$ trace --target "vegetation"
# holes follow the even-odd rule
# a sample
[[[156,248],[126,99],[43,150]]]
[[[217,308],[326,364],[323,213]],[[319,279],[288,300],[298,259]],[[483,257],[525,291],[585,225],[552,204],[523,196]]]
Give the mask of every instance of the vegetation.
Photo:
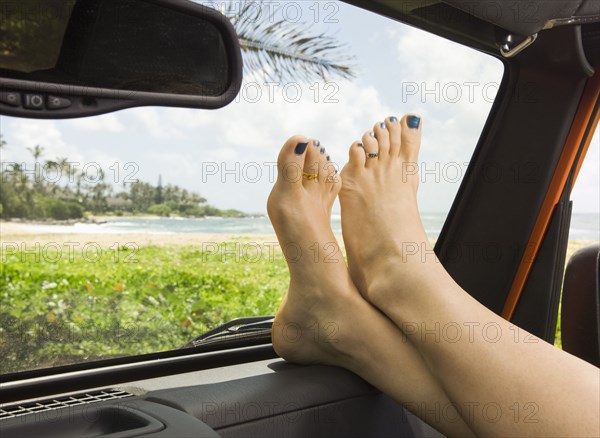
[[[51,255],[43,245],[36,255],[29,250],[2,247],[2,273],[0,283],[0,374],[120,355],[140,354],[176,348],[203,331],[236,317],[274,314],[287,287],[289,274],[282,256],[270,247],[257,258],[247,256],[242,242],[229,242],[220,246],[221,251],[206,252],[194,247],[121,247],[103,250],[100,258],[90,258],[88,253]],[[86,175],[71,167],[67,158],[43,160],[43,148],[36,146],[30,150],[36,164],[33,174],[19,164],[2,165],[0,176],[0,217],[5,218],[50,219],[79,219],[89,212],[95,214],[142,214],[194,216],[241,216],[237,210],[222,211],[208,205],[203,197],[176,186],[135,181],[116,194],[102,170],[91,183]],[[261,20],[254,20],[255,2],[239,2],[238,11],[232,1],[224,12],[236,27],[244,57],[246,78],[255,76],[276,81],[349,79],[355,76],[346,49],[334,37],[312,32],[306,23],[282,19],[271,20],[264,7]],[[10,33],[11,38],[0,46],[6,68],[27,71],[34,68],[51,68],[61,41],[45,39],[48,50],[38,50],[41,57],[30,62],[18,56],[39,42],[38,34],[62,35],[54,29],[60,22],[41,23],[10,15],[0,26],[0,30]],[[46,178],[37,169],[64,175],[57,181]],[[41,25],[53,27],[47,32],[38,32]],[[232,256],[231,249],[242,252]]]
[[[205,251],[196,247],[122,247],[93,252],[76,251],[71,256],[65,247],[62,253],[41,247],[37,254],[4,248],[2,256],[3,274],[0,279],[0,374],[123,355],[135,355],[177,348],[198,334],[236,317],[274,314],[287,287],[289,276],[283,256],[277,248],[236,241],[221,244],[217,249],[215,244]]]
[[[230,20],[235,27],[244,59],[244,77],[286,82],[295,81],[309,82],[319,80],[327,81],[337,77],[349,79],[356,77],[353,64],[353,57],[348,55],[350,49],[342,44],[332,35],[311,32],[311,24],[291,17],[286,17],[286,10],[281,8],[272,10],[260,0],[259,2],[228,2],[222,11]],[[324,22],[335,22],[336,4],[323,5]],[[312,18],[317,20],[316,4],[311,7]]]
[[[28,165],[2,162],[0,173],[0,218],[20,218],[38,220],[52,219],[56,220],[81,219],[86,211],[93,214],[151,214],[168,217],[172,215],[190,217],[220,216],[235,217],[245,216],[242,212],[235,210],[221,210],[206,204],[206,198],[175,185],[162,186],[160,178],[157,187],[146,182],[136,181],[124,185],[122,192],[115,193],[112,185],[107,182],[104,171],[97,166],[91,171],[84,167],[78,172],[66,157],[49,160],[43,160],[43,148],[36,146],[30,149],[35,164]],[[0,138],[2,148],[6,145]]]
[[[129,246],[112,247],[93,252],[75,251],[69,254],[65,245],[60,252],[41,245],[36,249],[2,247],[3,272],[0,281],[0,374],[119,356],[141,354],[175,349],[206,330],[238,317],[274,314],[289,283],[289,273],[279,248],[266,244],[258,245],[240,239],[204,248],[188,246],[146,247],[136,248]],[[560,346],[560,319],[559,315],[555,345]]]

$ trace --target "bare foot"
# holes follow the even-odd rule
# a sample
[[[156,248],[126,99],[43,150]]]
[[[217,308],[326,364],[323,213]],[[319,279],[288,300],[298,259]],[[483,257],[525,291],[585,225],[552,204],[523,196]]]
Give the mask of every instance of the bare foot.
[[[324,149],[316,140],[295,135],[284,144],[278,159],[278,179],[270,195],[267,206],[268,213],[289,266],[291,280],[288,292],[276,316],[273,331],[273,345],[279,355],[292,362],[339,364],[343,348],[351,336],[352,313],[362,299],[352,282],[339,247],[330,227],[331,208],[341,186],[341,180]]]
[[[416,199],[418,178],[416,166],[421,137],[421,125],[409,115],[398,121],[392,118],[375,126],[373,135],[365,134],[361,146],[355,142],[350,149],[350,161],[342,172],[343,186],[339,194],[342,210],[342,227],[352,278],[363,295],[390,318],[407,335],[454,406],[478,405],[474,414],[462,410],[463,419],[469,423],[477,436],[598,436],[599,388],[598,368],[564,352],[513,325],[480,304],[455,282],[436,259],[420,219]],[[535,421],[525,421],[509,415],[500,415],[492,422],[480,409],[490,401],[498,406],[498,412],[509,412],[515,406],[535,406]],[[467,335],[462,327],[485,327],[495,326],[499,335],[491,341],[485,330],[475,329]],[[441,327],[461,327],[458,337],[446,337]],[[511,382],[509,387],[500,382]]]
[[[272,333],[273,346],[277,353],[286,360],[303,364],[318,363],[343,367],[352,371],[390,395],[449,436],[472,436],[472,431],[454,414],[452,422],[442,417],[431,420],[420,406],[451,406],[449,400],[418,352],[391,321],[361,297],[353,283],[330,226],[330,213],[333,202],[340,189],[341,181],[325,152],[316,141],[295,135],[285,143],[278,159],[278,179],[269,198],[267,208],[289,268],[291,277],[289,289],[276,315]]]
[[[423,278],[424,269],[436,260],[419,215],[416,196],[418,187],[418,156],[421,140],[421,121],[418,116],[408,115],[399,120],[395,117],[390,117],[374,126],[373,131],[365,133],[361,141],[353,144],[349,150],[350,160],[342,171],[343,185],[340,194],[342,213],[342,227],[350,271],[354,282],[365,298],[376,304],[378,292],[385,293],[391,290],[397,291],[411,284],[411,278]],[[391,269],[395,274],[394,278],[404,278],[403,284],[394,284],[394,288],[386,287]]]

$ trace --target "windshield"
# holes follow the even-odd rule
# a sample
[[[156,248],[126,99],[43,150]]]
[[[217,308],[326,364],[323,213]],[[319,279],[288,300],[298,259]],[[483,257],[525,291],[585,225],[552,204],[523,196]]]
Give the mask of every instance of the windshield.
[[[2,275],[0,281],[0,347],[2,374],[108,358],[177,349],[199,334],[234,318],[274,314],[287,289],[289,273],[266,213],[266,200],[275,179],[276,156],[283,141],[295,132],[319,138],[340,168],[346,163],[348,146],[362,135],[367,123],[407,112],[421,112],[425,122],[419,202],[430,239],[436,240],[474,150],[501,81],[503,69],[499,60],[350,5],[334,2],[281,2],[277,8],[267,3],[209,3],[231,17],[241,38],[245,61],[245,82],[235,102],[220,110],[210,111],[158,108],[140,108],[80,120],[52,121],[2,118],[2,172],[1,199]],[[341,235],[339,206],[335,204],[332,223],[335,234]]]

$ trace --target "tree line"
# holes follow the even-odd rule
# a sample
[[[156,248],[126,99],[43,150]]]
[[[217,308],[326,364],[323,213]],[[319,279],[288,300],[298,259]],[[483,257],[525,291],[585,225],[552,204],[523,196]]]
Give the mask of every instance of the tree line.
[[[67,158],[43,159],[43,148],[38,145],[29,149],[35,163],[30,167],[24,164],[1,161],[0,176],[0,218],[17,218],[33,220],[58,220],[81,219],[88,214],[97,215],[124,215],[147,214],[163,216],[203,217],[213,216],[242,217],[246,215],[238,210],[221,210],[207,204],[207,200],[200,195],[170,183],[163,187],[160,176],[156,186],[149,183],[137,180],[124,184],[122,191],[116,192],[113,185],[106,181],[106,173],[101,169],[97,169],[93,178],[89,177],[84,169],[78,171]],[[5,148],[6,142],[0,137],[0,149]]]

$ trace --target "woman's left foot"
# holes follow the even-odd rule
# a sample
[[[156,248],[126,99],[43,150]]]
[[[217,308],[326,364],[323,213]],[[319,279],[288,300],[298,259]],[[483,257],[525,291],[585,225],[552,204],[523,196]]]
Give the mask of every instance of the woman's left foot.
[[[276,315],[273,327],[273,346],[278,354],[289,361],[300,363],[322,363],[341,366],[345,348],[353,340],[353,319],[361,307],[368,306],[354,287],[338,244],[330,226],[331,208],[341,186],[341,181],[324,148],[315,140],[296,135],[289,139],[282,148],[278,160],[278,179],[269,197],[267,210],[290,270],[290,283],[288,291]],[[346,350],[351,352],[355,346]]]

